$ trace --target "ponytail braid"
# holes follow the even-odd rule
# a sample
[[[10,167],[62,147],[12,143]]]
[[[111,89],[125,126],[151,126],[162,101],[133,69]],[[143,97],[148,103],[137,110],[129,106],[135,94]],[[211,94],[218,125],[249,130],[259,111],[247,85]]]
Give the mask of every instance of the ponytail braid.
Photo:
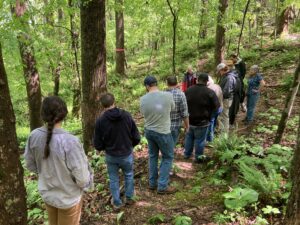
[[[47,136],[46,143],[44,151],[44,159],[47,159],[49,157],[50,153],[50,149],[49,145],[51,140],[54,127],[55,123],[54,121],[50,121],[52,122],[48,122],[47,125]]]
[[[44,151],[44,159],[48,158],[50,154],[50,149],[49,145],[52,138],[53,131],[55,124],[63,120],[66,116],[68,112],[65,102],[60,98],[56,96],[49,96],[51,97],[47,97],[44,99],[42,104],[41,115],[45,123],[47,123],[47,132],[46,143]]]

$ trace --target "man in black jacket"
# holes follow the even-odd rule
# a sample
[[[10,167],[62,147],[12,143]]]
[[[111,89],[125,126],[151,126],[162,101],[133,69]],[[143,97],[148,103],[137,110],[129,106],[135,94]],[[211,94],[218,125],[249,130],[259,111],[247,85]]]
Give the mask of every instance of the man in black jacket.
[[[110,182],[110,189],[112,196],[112,204],[115,209],[122,207],[122,202],[120,198],[119,187],[119,177],[118,172],[121,167],[125,178],[125,188],[126,204],[133,204],[134,187],[133,158],[133,147],[137,145],[140,141],[140,136],[135,123],[131,116],[128,112],[116,107],[114,103],[115,100],[113,94],[107,93],[100,97],[101,104],[104,108],[104,113],[97,119],[95,128],[94,139],[94,146],[97,151],[105,150],[106,156],[106,161]]]
[[[206,157],[203,155],[208,129],[210,122],[213,113],[217,111],[220,106],[219,101],[214,91],[213,91],[207,87],[207,83],[209,78],[208,74],[204,73],[200,73],[197,79],[198,83],[195,85],[187,89],[186,93],[186,97],[188,106],[189,118],[190,126],[185,138],[185,148],[184,155],[186,159],[190,158],[193,151],[195,145],[195,162],[200,163],[204,161]]]

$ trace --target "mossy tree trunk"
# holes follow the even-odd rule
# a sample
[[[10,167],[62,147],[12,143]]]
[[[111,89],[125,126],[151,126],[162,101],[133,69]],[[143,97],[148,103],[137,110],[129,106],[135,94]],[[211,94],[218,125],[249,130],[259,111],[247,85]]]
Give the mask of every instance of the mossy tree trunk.
[[[105,30],[105,0],[87,0],[82,2],[80,11],[81,23],[81,40],[82,52],[81,56],[82,66],[82,94],[83,100],[82,107],[83,137],[84,147],[87,152],[91,149],[96,117],[100,114],[101,108],[99,102],[100,95],[106,91],[107,76],[106,73],[106,44],[105,39],[106,35]]]
[[[23,178],[23,169],[21,164],[19,155],[15,124],[15,118],[9,90],[8,82],[3,60],[1,44],[0,42],[0,115],[0,224],[15,225],[23,225],[27,224],[26,194]]]

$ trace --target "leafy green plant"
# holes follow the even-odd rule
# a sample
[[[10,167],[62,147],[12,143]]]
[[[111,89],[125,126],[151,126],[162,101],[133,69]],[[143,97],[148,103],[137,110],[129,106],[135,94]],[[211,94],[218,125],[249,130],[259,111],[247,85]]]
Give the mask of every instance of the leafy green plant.
[[[249,188],[242,188],[239,187],[235,188],[230,192],[223,194],[224,198],[225,198],[224,203],[227,208],[236,210],[239,209],[243,208],[248,205],[257,201],[258,199],[259,194],[254,190]]]
[[[192,225],[192,219],[190,217],[186,216],[176,216],[173,220],[173,224],[176,225]]]
[[[161,223],[165,221],[165,215],[160,213],[158,214],[157,214],[148,219],[148,222],[151,224],[156,224]]]
[[[261,197],[265,199],[275,199],[279,196],[280,192],[279,192],[282,178],[280,174],[276,173],[276,171],[272,170],[266,175],[255,167],[251,167],[247,165],[244,163],[240,162],[239,164],[239,168],[242,175],[243,180],[248,187],[252,188],[257,191],[262,195]]]
[[[262,208],[263,213],[266,214],[270,214],[268,215],[273,214],[279,214],[280,212],[278,208],[273,208],[272,206],[268,205],[264,208]]]

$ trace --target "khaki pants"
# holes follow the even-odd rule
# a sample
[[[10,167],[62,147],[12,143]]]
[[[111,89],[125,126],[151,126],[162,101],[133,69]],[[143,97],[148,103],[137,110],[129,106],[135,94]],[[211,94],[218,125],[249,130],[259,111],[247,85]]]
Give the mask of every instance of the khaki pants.
[[[227,133],[228,135],[229,131],[229,109],[232,104],[232,99],[224,99],[223,102],[223,110],[220,116],[220,129],[222,133]]]
[[[48,213],[49,225],[79,225],[81,215],[82,201],[82,199],[79,203],[72,207],[67,209],[61,209],[45,204],[46,205],[46,209]]]

